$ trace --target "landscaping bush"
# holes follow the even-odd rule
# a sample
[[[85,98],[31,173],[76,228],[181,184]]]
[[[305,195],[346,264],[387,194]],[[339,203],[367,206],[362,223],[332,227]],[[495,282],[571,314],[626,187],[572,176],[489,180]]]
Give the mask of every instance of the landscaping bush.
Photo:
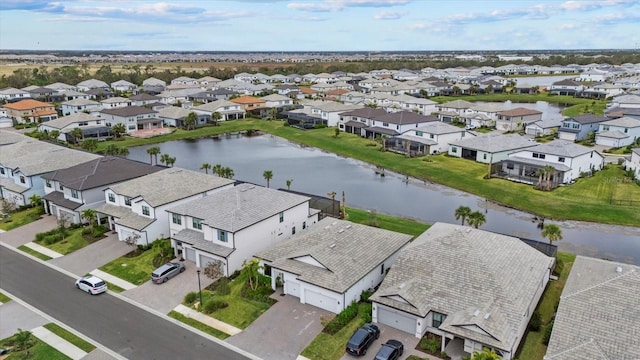
[[[439,356],[440,352],[441,342],[442,341],[441,336],[430,333],[426,333],[424,337],[422,337],[419,343],[419,348],[424,351],[433,355]]]
[[[557,258],[556,259],[556,263],[553,272],[554,275],[559,276],[563,271],[564,266],[564,262],[561,259]]]
[[[529,323],[529,330],[536,332],[540,331],[541,325],[541,318],[539,313],[536,309],[532,315],[532,316]]]
[[[86,227],[82,229],[82,235],[88,235],[92,233],[92,231],[91,227]]]
[[[368,303],[363,303],[363,304],[360,309],[361,315],[361,316],[365,321],[369,323],[372,322],[372,304],[367,302]]]
[[[221,296],[229,295],[231,291],[231,289],[229,283],[230,282],[228,278],[222,277],[217,282],[215,288],[216,293]]]
[[[42,242],[46,245],[50,245],[58,242],[62,240],[63,238],[62,234],[58,233],[53,233],[55,234],[46,235],[43,240]]]
[[[203,309],[204,312],[209,314],[214,312],[217,310],[222,309],[228,307],[228,303],[218,299],[210,299],[209,301],[205,302]]]
[[[364,302],[368,302],[369,298],[373,293],[373,291],[365,290],[363,290],[360,297],[360,300]]]
[[[108,229],[106,226],[102,225],[94,225],[93,228],[92,234],[94,238],[98,238],[103,236],[108,230]]]
[[[548,345],[552,331],[554,322],[552,321],[545,327],[542,341],[544,345]]]
[[[358,315],[358,303],[352,303],[335,317],[330,321],[328,322],[323,330],[323,332],[331,335],[335,334],[339,331]]]
[[[241,296],[247,299],[262,302],[271,305],[277,301],[274,299],[270,298],[270,296],[275,291],[269,285],[265,284],[261,284],[254,289],[253,290],[249,284],[247,280],[241,290]]]
[[[198,298],[198,293],[196,292],[190,292],[188,293],[187,293],[184,299],[184,302],[187,304],[193,304]]]

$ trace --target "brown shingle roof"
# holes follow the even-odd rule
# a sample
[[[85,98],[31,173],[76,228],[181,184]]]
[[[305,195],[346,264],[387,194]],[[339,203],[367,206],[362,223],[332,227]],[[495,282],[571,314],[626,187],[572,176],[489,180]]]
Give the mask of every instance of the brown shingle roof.
[[[260,103],[264,104],[266,102],[265,101],[259,98],[251,96],[242,96],[232,99],[228,100],[230,101],[239,104],[249,104]]]
[[[13,103],[5,104],[4,107],[9,109],[16,110],[28,110],[43,107],[53,107],[53,105],[49,103],[46,103],[31,99],[26,99]]]

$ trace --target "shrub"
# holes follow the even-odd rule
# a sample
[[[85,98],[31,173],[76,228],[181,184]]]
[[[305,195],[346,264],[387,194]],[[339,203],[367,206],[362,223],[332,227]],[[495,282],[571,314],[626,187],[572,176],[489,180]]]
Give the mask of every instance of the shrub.
[[[46,245],[50,245],[58,242],[62,240],[63,238],[62,234],[58,233],[55,233],[57,234],[46,235],[43,240],[43,243]]]
[[[228,278],[222,277],[217,282],[215,289],[218,295],[222,296],[229,295],[231,291]]]
[[[330,321],[327,324],[323,330],[323,332],[331,335],[335,334],[339,331],[358,315],[358,303],[352,303],[335,317]]]
[[[360,315],[365,321],[369,323],[372,322],[372,304],[370,303],[363,303],[360,308]]]
[[[94,238],[97,238],[103,236],[108,230],[106,226],[102,225],[95,225],[94,227],[93,225],[93,230],[92,234]]]
[[[92,233],[92,231],[91,227],[85,227],[86,228],[83,228],[81,233],[83,234],[81,235],[88,235]]]
[[[532,331],[537,332],[540,330],[541,326],[541,320],[539,312],[536,309],[532,315],[532,316],[529,323],[529,329]]]
[[[557,258],[556,259],[556,263],[553,272],[554,275],[558,275],[558,276],[563,272],[564,264],[564,263],[561,259]]]
[[[270,286],[270,284],[261,284],[254,289],[253,290],[249,284],[248,279],[244,284],[241,290],[241,296],[247,299],[262,302],[271,305],[277,301],[274,299],[270,298],[270,296],[274,291]]]
[[[225,302],[219,299],[211,299],[204,304],[203,311],[206,313],[212,313],[216,311],[217,310],[222,309],[228,307],[228,303]]]
[[[184,299],[184,302],[187,304],[193,304],[198,298],[198,293],[196,292],[190,292],[188,293],[187,293]]]
[[[360,300],[365,302],[368,301],[369,297],[373,294],[373,291],[365,290],[363,290],[360,297]]]
[[[432,354],[435,354],[439,351],[441,344],[440,340],[434,335],[427,335],[421,339],[419,345],[421,349],[426,351]]]
[[[543,344],[548,345],[552,331],[554,323],[552,320],[545,328],[542,340]]]

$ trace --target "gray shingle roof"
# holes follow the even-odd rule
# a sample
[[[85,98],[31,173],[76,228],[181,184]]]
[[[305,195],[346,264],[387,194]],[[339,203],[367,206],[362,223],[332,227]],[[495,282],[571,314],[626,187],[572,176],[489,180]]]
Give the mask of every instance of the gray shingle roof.
[[[360,117],[370,119],[374,117],[387,114],[386,113],[385,109],[377,108],[365,107],[340,113],[341,116],[349,116]]]
[[[0,130],[0,145],[6,145],[16,143],[22,141],[28,140],[32,140],[34,139],[30,137],[17,132],[2,130]]]
[[[341,293],[346,291],[371,271],[379,266],[390,256],[398,251],[410,241],[412,236],[382,229],[331,218],[325,218],[316,224],[284,241],[278,243],[269,249],[255,255],[270,263],[272,267],[296,274],[299,280]],[[312,259],[324,267],[308,264],[299,259]]]
[[[432,122],[439,121],[438,117],[433,115],[425,115],[419,114],[409,111],[398,111],[400,112],[388,113],[373,117],[372,120],[386,122],[396,124],[412,124],[428,122]]]
[[[235,248],[230,247],[216,244],[211,241],[204,240],[204,234],[201,232],[189,229],[183,229],[177,233],[172,236],[172,239],[186,243],[192,245],[194,248],[205,251],[209,253],[217,255],[225,258],[235,251]]]
[[[415,130],[430,134],[445,134],[458,132],[462,132],[465,130],[460,128],[443,122],[438,121],[436,122],[431,122],[417,128]]]
[[[115,193],[133,198],[140,196],[153,207],[162,205],[231,184],[235,181],[228,179],[180,168],[173,167],[115,185],[110,187]]]
[[[598,359],[635,360],[640,354],[640,267],[587,257],[577,256],[575,260],[561,297],[545,359],[553,360]],[[602,355],[593,358],[598,353]]]
[[[492,153],[505,151],[522,149],[534,146],[536,144],[517,134],[507,134],[505,135],[493,132],[486,134],[455,141],[449,144],[465,148]]]
[[[31,139],[3,146],[0,152],[0,162],[6,167],[13,169],[18,169],[28,176],[47,173],[56,170],[62,169],[92,160],[101,157],[99,155],[72,149],[32,139]]]
[[[125,107],[101,110],[101,113],[113,115],[123,117],[128,117],[146,114],[154,114],[158,112],[141,106],[127,106]]]
[[[100,118],[83,112],[78,112],[73,114],[52,120],[41,124],[43,126],[59,129],[63,129],[68,126],[75,123],[94,121],[101,120]]]
[[[116,224],[139,231],[143,231],[147,226],[156,221],[156,219],[140,215],[125,207],[116,206],[106,203],[97,207],[94,211],[115,217]]]
[[[581,124],[588,124],[592,123],[603,122],[609,120],[609,118],[605,116],[599,116],[592,114],[585,114],[581,115],[566,119],[564,120],[573,120]]]
[[[583,154],[589,153],[596,150],[582,145],[580,145],[570,141],[559,139],[557,139],[550,142],[542,144],[537,145],[529,149],[528,150],[540,153],[555,155],[563,157],[573,158]]]
[[[640,127],[640,120],[630,117],[627,116],[619,118],[610,120],[601,123],[607,125],[624,127],[631,128]]]
[[[548,257],[516,238],[453,224],[437,223],[401,251],[395,263],[378,289],[369,299],[424,318],[431,310],[448,315],[440,329],[501,349],[510,349],[517,344],[515,338],[524,321],[523,317],[531,303],[554,259]],[[462,325],[475,325],[491,335],[487,336],[477,332],[465,329]],[[399,295],[407,302],[396,300]]]
[[[192,111],[190,110],[179,107],[173,106],[169,106],[158,110],[158,116],[173,119],[182,119],[187,117]]]
[[[211,227],[233,233],[310,200],[310,198],[286,192],[245,183],[216,193],[169,209],[168,211],[201,219],[203,223]]]

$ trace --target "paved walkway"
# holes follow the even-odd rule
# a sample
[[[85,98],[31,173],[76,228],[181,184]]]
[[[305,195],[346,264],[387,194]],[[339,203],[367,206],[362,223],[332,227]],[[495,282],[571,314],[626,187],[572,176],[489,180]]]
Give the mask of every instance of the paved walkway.
[[[40,245],[33,242],[29,242],[23,245],[35,251],[45,255],[53,259],[63,257],[64,255]]]
[[[44,214],[42,218],[31,223],[19,227],[6,232],[0,233],[0,241],[16,248],[34,240],[37,233],[45,232],[55,228],[57,225],[56,217]]]
[[[32,334],[44,342],[53,347],[67,356],[74,360],[78,360],[83,358],[87,353],[64,339],[53,333],[44,327],[40,326],[31,330]]]
[[[90,274],[94,275],[125,290],[129,290],[133,289],[137,287],[136,285],[121,279],[117,277],[97,269],[90,271]]]
[[[235,335],[243,331],[242,330],[231,325],[225,323],[209,316],[203,314],[197,311],[183,305],[179,305],[173,310],[188,317],[196,320],[214,328],[227,334],[231,335]]]

